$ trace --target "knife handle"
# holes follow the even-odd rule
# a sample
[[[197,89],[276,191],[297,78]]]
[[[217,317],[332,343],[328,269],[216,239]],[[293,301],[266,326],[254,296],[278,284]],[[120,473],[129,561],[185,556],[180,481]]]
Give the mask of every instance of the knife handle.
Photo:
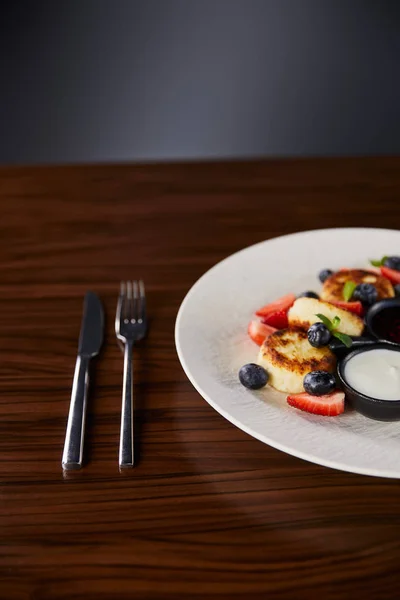
[[[89,378],[89,358],[78,356],[77,358],[74,376],[71,398],[64,449],[62,459],[62,467],[67,470],[78,469],[82,467],[82,461],[84,438],[87,397]]]
[[[121,426],[120,433],[119,464],[119,468],[134,467],[133,429],[133,386],[132,373],[133,343],[130,341],[126,341],[124,349],[124,370],[123,381],[122,404]]]

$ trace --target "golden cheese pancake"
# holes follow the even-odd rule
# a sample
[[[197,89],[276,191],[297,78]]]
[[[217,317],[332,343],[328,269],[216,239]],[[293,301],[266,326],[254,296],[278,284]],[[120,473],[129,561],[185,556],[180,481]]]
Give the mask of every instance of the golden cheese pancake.
[[[392,285],[389,280],[377,273],[370,271],[358,269],[351,269],[347,270],[342,270],[335,273],[324,282],[321,294],[320,293],[321,300],[330,301],[343,301],[343,287],[347,281],[351,281],[358,285],[362,283],[371,283],[376,287],[379,300],[394,297],[395,293]]]
[[[303,382],[305,375],[311,371],[320,370],[334,372],[336,365],[336,357],[328,347],[320,348],[315,348],[309,344],[306,332],[300,329],[288,328],[274,333],[267,338],[260,349],[257,363],[266,369],[269,375],[269,382],[275,389],[292,394],[304,392]]]
[[[327,302],[311,298],[303,297],[297,299],[288,312],[289,327],[298,327],[307,330],[313,324],[322,321],[315,315],[322,314],[332,321],[336,316],[340,318],[340,323],[337,328],[337,331],[351,336],[357,336],[361,335],[364,329],[364,322],[362,318],[346,310],[337,307]]]

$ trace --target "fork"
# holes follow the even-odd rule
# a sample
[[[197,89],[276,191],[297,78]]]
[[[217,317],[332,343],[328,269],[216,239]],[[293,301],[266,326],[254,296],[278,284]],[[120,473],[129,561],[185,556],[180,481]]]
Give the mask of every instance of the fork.
[[[146,304],[145,290],[143,281],[121,282],[116,314],[115,325],[116,336],[122,347],[124,355],[121,426],[120,433],[119,462],[120,468],[130,467],[134,466],[133,419],[133,401],[132,370],[133,348],[134,344],[145,337],[147,329]]]

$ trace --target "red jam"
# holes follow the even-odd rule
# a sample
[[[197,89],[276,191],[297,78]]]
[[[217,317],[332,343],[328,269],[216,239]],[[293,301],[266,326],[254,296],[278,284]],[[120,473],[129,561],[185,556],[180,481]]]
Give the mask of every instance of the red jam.
[[[379,312],[373,319],[373,328],[375,333],[379,338],[389,340],[395,342],[400,343],[400,306],[393,306]]]

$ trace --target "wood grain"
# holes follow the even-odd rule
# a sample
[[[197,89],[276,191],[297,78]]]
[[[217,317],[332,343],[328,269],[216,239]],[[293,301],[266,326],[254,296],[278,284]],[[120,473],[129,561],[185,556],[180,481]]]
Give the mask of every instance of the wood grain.
[[[174,349],[174,322],[178,307],[188,289],[205,270],[238,249],[276,235],[313,228],[343,226],[400,227],[400,158],[379,158],[183,164],[0,169],[0,599],[66,600],[193,599],[324,598],[397,598],[400,592],[400,483],[338,472],[293,458],[256,441],[224,420],[196,393],[182,371]],[[118,451],[122,358],[114,339],[113,322],[118,283],[121,279],[143,277],[147,286],[151,326],[149,336],[138,351],[135,366],[135,389],[140,440],[140,463],[131,473],[118,473]],[[87,288],[100,293],[108,316],[104,350],[94,368],[85,452],[86,467],[64,479],[60,464],[80,323],[83,296]]]

